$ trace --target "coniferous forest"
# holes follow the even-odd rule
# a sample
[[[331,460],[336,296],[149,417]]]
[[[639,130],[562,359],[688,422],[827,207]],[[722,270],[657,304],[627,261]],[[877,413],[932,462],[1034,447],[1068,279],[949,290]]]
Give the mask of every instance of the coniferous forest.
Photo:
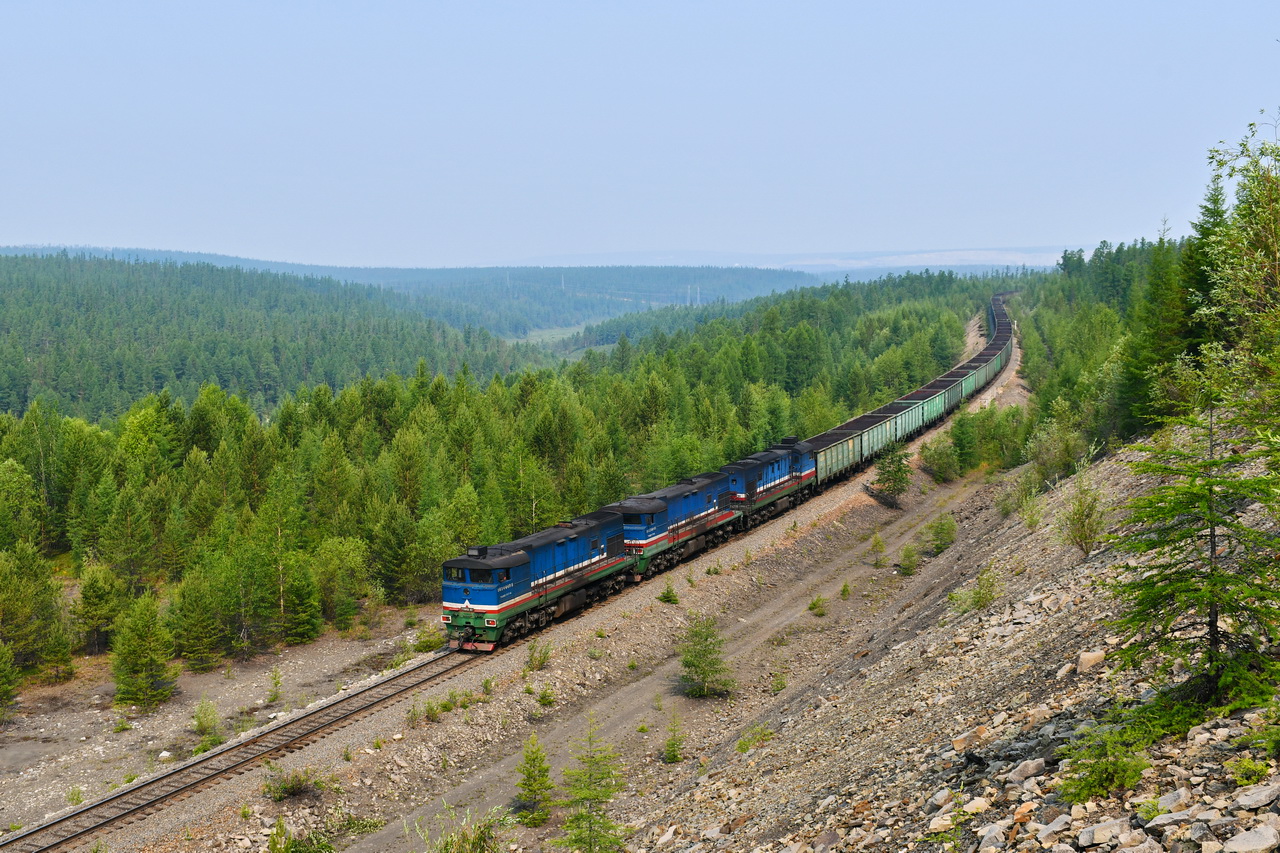
[[[575,345],[610,344],[569,362],[533,346],[507,344],[486,332],[448,327],[372,288],[232,269],[55,256],[0,258],[0,568],[0,640],[20,671],[67,676],[73,649],[95,653],[148,640],[198,670],[278,644],[306,642],[330,625],[343,630],[369,604],[427,602],[439,594],[440,563],[470,545],[502,541],[749,454],[787,435],[811,435],[928,381],[960,359],[966,323],[996,291],[1015,290],[1025,377],[1035,394],[1031,409],[970,416],[925,455],[939,477],[977,466],[1009,467],[1032,461],[1042,482],[1061,475],[1099,449],[1148,431],[1210,384],[1275,458],[1280,220],[1274,149],[1250,143],[1223,155],[1191,235],[1066,252],[1056,270],[986,278],[927,273],[821,287],[609,321],[585,331]]]

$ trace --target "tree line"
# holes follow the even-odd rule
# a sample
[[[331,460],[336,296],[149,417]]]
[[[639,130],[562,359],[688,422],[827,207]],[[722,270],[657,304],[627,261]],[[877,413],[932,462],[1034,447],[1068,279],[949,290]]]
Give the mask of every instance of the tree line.
[[[300,386],[264,418],[245,399],[209,382],[189,405],[166,391],[139,398],[120,418],[93,423],[38,399],[20,416],[0,414],[0,582],[15,592],[0,603],[0,636],[23,671],[65,672],[71,650],[168,649],[196,670],[279,643],[306,642],[328,625],[349,629],[368,602],[416,603],[437,599],[441,563],[472,544],[500,542],[757,451],[789,434],[812,435],[848,418],[858,407],[896,396],[948,368],[961,354],[964,320],[984,304],[990,286],[939,278],[931,295],[860,314],[860,285],[841,285],[776,300],[760,310],[671,335],[657,333],[562,366],[479,379],[464,365],[449,379],[421,362],[409,376],[366,377],[335,392],[326,384]],[[143,685],[168,682],[168,669],[157,665],[137,677]]]
[[[301,384],[341,387],[369,374],[412,373],[420,359],[433,371],[453,375],[464,363],[485,375],[555,363],[543,350],[529,345],[507,343],[481,328],[454,328],[431,316],[411,297],[370,286],[200,264],[133,262],[59,254],[48,256],[0,256],[0,411],[20,413],[38,399],[56,403],[61,412],[91,419],[120,415],[144,395],[167,389],[172,397],[191,403],[203,385],[211,382],[243,398],[257,413],[268,413]]]

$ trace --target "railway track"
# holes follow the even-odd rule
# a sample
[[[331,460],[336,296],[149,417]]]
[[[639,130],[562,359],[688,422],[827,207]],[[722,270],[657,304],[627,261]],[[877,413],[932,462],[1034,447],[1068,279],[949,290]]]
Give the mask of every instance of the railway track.
[[[139,782],[33,828],[0,839],[0,849],[8,853],[33,853],[58,849],[84,841],[115,824],[130,823],[217,782],[222,777],[246,772],[263,760],[299,749],[383,706],[485,659],[446,651],[357,690],[344,692],[299,715],[279,722],[255,734],[218,747],[154,777]]]

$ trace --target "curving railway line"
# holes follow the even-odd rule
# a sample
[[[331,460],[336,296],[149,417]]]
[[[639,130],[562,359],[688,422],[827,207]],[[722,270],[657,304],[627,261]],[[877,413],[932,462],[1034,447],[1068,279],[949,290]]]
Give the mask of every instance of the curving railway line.
[[[0,838],[0,849],[8,853],[38,853],[80,843],[115,824],[135,821],[226,777],[248,771],[266,758],[292,752],[349,724],[368,713],[481,662],[483,659],[446,650],[362,688],[345,692],[294,717],[278,722],[250,737],[238,739],[200,755],[155,777],[148,778],[30,829]]]
[[[0,852],[35,853],[79,844],[115,825],[137,820],[231,775],[247,772],[265,759],[299,749],[384,706],[484,661],[485,657],[460,654],[447,650],[361,688],[347,691],[295,716],[194,758],[159,775],[143,780],[32,828],[0,837]],[[990,342],[981,353],[921,389],[804,442],[793,440],[774,455],[784,462],[804,451],[808,473],[785,472],[789,485],[777,493],[797,491],[796,495],[759,501],[753,487],[747,487],[747,497],[762,507],[761,512],[724,514],[744,517],[717,538],[704,531],[698,548],[673,550],[667,563],[654,559],[654,568],[663,568],[725,538],[732,532],[749,529],[868,464],[887,443],[915,435],[940,420],[1002,372],[1010,357],[1013,331],[1003,306],[1004,293],[992,299],[989,317]],[[764,452],[722,470],[729,473],[701,475],[725,480],[752,461],[760,466],[774,459]],[[698,477],[666,489],[686,492]],[[628,550],[629,565],[642,559],[639,551]],[[471,558],[463,567],[472,571],[483,564]],[[456,643],[467,648],[494,647],[497,642],[483,646]],[[640,496],[617,506],[632,503],[654,496]],[[457,620],[449,614],[446,599],[446,624]],[[637,569],[634,580],[648,576]],[[619,511],[616,522],[621,529],[623,516]],[[621,549],[623,536],[620,529],[617,546]]]

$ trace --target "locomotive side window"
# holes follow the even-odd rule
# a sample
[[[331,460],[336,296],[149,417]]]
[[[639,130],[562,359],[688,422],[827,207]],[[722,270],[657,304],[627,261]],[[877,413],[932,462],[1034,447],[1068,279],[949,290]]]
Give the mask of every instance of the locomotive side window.
[[[492,570],[486,569],[470,568],[470,579],[472,583],[483,584],[492,583]]]
[[[654,514],[646,514],[645,516],[646,520],[646,524],[651,525],[654,523]]]
[[[463,569],[455,567],[446,567],[446,575],[448,580],[454,582],[465,582],[465,574]]]
[[[599,539],[592,539],[590,543],[590,551],[594,552],[599,549]]]

